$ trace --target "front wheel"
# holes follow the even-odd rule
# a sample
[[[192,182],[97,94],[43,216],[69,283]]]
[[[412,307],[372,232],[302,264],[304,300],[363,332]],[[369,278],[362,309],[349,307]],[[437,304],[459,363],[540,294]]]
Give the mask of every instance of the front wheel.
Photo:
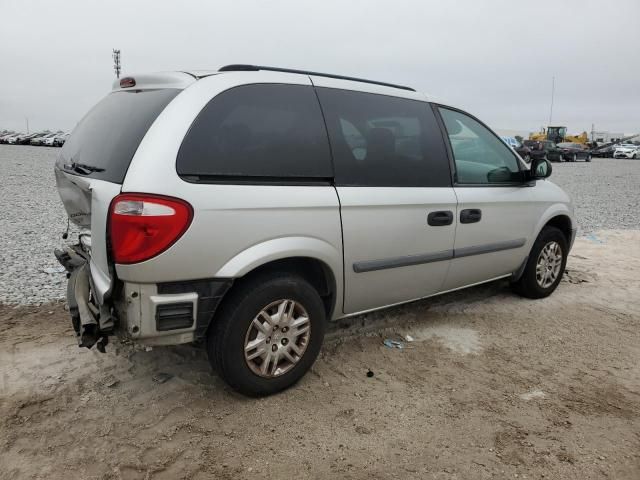
[[[531,162],[531,158],[530,154],[526,154],[524,157],[524,161],[527,163],[530,163]]]
[[[563,233],[555,227],[548,226],[543,228],[535,242],[528,257],[524,272],[519,280],[513,284],[514,290],[524,297],[535,299],[547,297],[557,288],[565,269],[568,251],[567,241]]]
[[[212,366],[230,386],[241,393],[251,396],[269,395],[287,388],[297,382],[311,366],[319,354],[324,335],[326,319],[324,305],[317,291],[302,277],[285,273],[271,273],[257,276],[237,283],[229,294],[216,317],[207,338],[207,352]]]

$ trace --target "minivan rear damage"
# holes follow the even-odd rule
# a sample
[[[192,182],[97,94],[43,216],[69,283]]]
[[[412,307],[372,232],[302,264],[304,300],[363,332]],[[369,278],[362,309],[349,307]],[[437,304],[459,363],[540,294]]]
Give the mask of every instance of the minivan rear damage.
[[[108,340],[108,335],[113,334],[116,320],[112,314],[111,309],[107,303],[97,304],[93,290],[89,255],[80,243],[64,250],[56,249],[53,253],[67,271],[68,280],[67,289],[67,300],[74,330],[80,347],[90,348],[95,345],[100,352],[104,353]]]
[[[57,259],[67,271],[69,281],[67,295],[73,325],[80,346],[90,348],[95,345],[103,353],[108,342],[108,336],[114,333],[118,319],[117,310],[126,311],[126,308],[117,308],[123,286],[116,277],[115,264],[109,234],[112,201],[121,193],[123,181],[136,150],[148,130],[161,112],[184,88],[195,81],[193,76],[181,73],[138,77],[133,88],[124,89],[118,82],[114,83],[114,90],[101,101],[81,120],[60,152],[54,169],[57,187],[70,221],[82,229],[77,244],[54,252]]]

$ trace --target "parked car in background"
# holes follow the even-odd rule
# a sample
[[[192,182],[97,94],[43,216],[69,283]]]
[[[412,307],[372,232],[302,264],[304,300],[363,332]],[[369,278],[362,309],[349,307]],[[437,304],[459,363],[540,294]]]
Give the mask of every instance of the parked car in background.
[[[592,149],[592,156],[595,157],[609,158],[613,157],[614,152],[618,145],[609,145],[605,146],[593,148]]]
[[[31,139],[37,137],[35,136],[40,135],[37,133],[33,133],[29,134],[23,134],[16,137],[15,144],[23,145],[27,145],[30,143]]]
[[[42,141],[42,145],[45,146],[55,146],[54,143],[56,138],[60,137],[63,133],[63,132],[59,131],[61,132],[57,132],[45,137]]]
[[[57,134],[54,133],[45,133],[31,139],[30,144],[34,146],[39,146],[44,145],[44,143],[47,139],[52,138]]]
[[[633,144],[623,144],[618,146],[617,146],[613,154],[613,158],[628,158],[633,159],[640,158],[640,146]]]
[[[558,161],[564,161],[575,162],[579,160],[583,160],[587,162],[591,162],[591,151],[589,147],[585,145],[576,143],[564,142],[556,145],[557,152],[552,156],[560,159]]]
[[[5,144],[3,143],[7,143],[9,138],[16,135],[16,133],[14,132],[9,132],[5,131],[0,134],[0,143]]]
[[[559,160],[559,151],[556,146],[552,141],[544,140],[545,141],[528,140],[524,140],[523,144],[530,149],[530,154],[532,159],[537,159],[541,158],[549,160]]]
[[[4,143],[9,144],[16,144],[18,139],[23,134],[21,134],[17,133],[19,134],[8,135],[10,136],[6,137]]]
[[[514,137],[504,136],[500,138],[508,145],[515,150],[526,163],[530,163],[532,158],[530,148],[522,144]]]
[[[53,146],[59,147],[63,146],[70,135],[69,133],[64,133],[56,136],[53,141]]]
[[[570,197],[550,180],[551,164],[537,159],[526,169],[518,155],[478,119],[461,110],[431,101],[411,88],[333,75],[235,64],[205,77],[179,72],[121,78],[110,93],[81,120],[59,154],[54,170],[58,191],[71,222],[85,229],[77,244],[55,254],[68,273],[68,309],[79,345],[104,351],[108,336],[118,332],[146,346],[203,342],[213,367],[234,389],[249,395],[269,395],[294,384],[311,367],[321,348],[326,322],[502,278],[511,280],[517,293],[529,298],[548,297],[559,285],[577,229]]]

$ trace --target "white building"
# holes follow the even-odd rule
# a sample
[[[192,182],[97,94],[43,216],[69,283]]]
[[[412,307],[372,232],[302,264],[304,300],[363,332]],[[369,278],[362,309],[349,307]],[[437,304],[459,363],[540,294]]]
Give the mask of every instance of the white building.
[[[604,131],[590,131],[590,140],[599,143],[604,143],[617,142],[621,139],[625,137],[625,134],[621,133],[610,132]]]

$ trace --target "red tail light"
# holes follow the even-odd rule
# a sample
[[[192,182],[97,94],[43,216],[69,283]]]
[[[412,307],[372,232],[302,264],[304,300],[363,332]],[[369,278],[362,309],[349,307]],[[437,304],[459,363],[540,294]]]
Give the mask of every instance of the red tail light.
[[[109,215],[109,232],[112,252],[115,263],[126,264],[142,262],[160,254],[176,242],[187,230],[193,218],[193,208],[186,202],[176,198],[146,194],[121,194],[114,198],[111,203]]]

